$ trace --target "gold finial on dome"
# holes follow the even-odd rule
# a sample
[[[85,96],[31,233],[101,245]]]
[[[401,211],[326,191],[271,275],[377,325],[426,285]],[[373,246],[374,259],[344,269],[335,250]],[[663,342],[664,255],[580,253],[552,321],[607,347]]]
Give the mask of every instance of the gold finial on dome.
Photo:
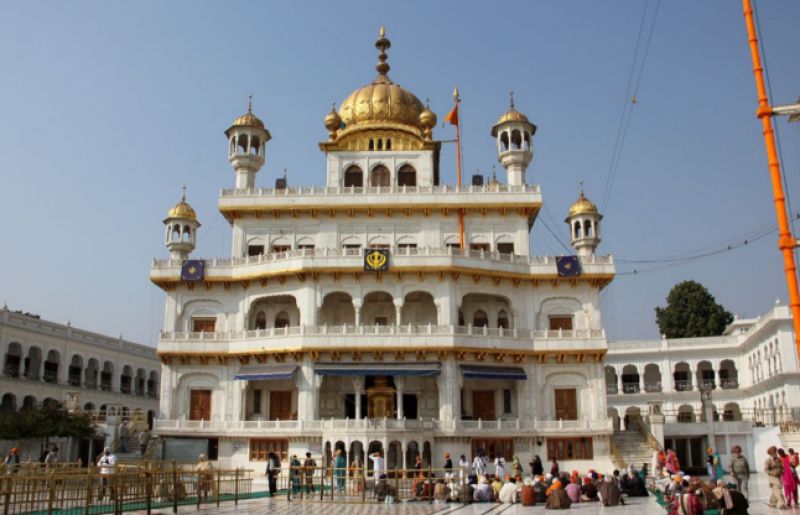
[[[508,111],[501,115],[492,130],[492,135],[496,137],[498,130],[498,126],[508,122],[519,122],[530,126],[531,135],[535,134],[536,130],[536,126],[530,122],[526,115],[515,109],[514,95],[513,91],[510,91],[509,96],[509,107]]]
[[[186,202],[186,185],[182,185],[182,193],[180,201],[168,211],[167,218],[180,218],[194,221],[198,220],[196,214],[192,207]]]
[[[580,194],[578,199],[572,205],[569,210],[568,215],[569,217],[582,214],[599,214],[597,206],[591,201],[584,196],[583,181],[582,179],[580,182]]]
[[[325,127],[329,132],[329,140],[335,140],[337,132],[341,127],[342,121],[339,115],[336,110],[336,103],[332,101],[332,107],[331,111],[327,114],[324,120]]]
[[[435,114],[430,110],[429,103],[429,99],[426,99],[425,109],[420,113],[419,118],[420,125],[423,127],[423,131],[424,139],[428,140],[432,140],[432,128],[437,124],[437,118]]]
[[[385,37],[385,29],[382,25],[379,32],[379,38],[375,41],[375,46],[379,51],[378,57],[379,61],[376,65],[376,69],[381,76],[386,76],[391,68],[387,62],[387,57],[386,51],[391,45],[390,40]]]

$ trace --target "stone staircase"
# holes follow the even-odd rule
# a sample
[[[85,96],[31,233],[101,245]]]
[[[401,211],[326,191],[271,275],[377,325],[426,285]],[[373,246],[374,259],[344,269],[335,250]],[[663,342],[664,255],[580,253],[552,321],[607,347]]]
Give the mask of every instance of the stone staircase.
[[[121,452],[118,448],[115,453],[118,463],[136,463],[142,460],[154,461],[160,459],[161,454],[160,450],[161,446],[161,442],[160,437],[152,436],[150,440],[143,456],[141,455],[138,434],[128,439],[127,448],[127,452]]]
[[[616,466],[621,468],[626,467],[631,464],[637,469],[641,469],[643,464],[647,464],[649,473],[654,453],[657,449],[651,444],[643,434],[638,431],[615,431],[611,438],[612,444],[616,447],[619,460],[614,460]]]

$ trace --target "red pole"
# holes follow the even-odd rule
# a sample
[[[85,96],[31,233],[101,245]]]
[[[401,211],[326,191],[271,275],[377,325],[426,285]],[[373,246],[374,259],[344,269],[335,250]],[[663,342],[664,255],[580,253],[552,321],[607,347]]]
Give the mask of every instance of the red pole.
[[[758,97],[759,106],[756,113],[762,124],[762,129],[766,150],[770,175],[774,196],[774,201],[779,231],[778,246],[783,255],[784,263],[784,268],[789,294],[789,305],[793,317],[796,349],[800,356],[800,291],[798,287],[797,271],[794,256],[794,249],[797,245],[796,240],[791,233],[785,203],[785,197],[781,176],[780,165],[771,118],[773,111],[770,105],[764,79],[764,73],[761,61],[756,30],[753,17],[753,12],[750,0],[743,0],[744,15],[748,33],[754,76]]]
[[[460,136],[461,113],[458,112],[458,108],[460,101],[459,93],[457,88],[454,88],[454,95],[455,107],[458,118],[456,126],[457,177],[457,185],[460,187],[462,183],[462,166]],[[459,234],[459,242],[461,251],[463,252],[465,248],[464,233],[464,217],[463,208],[458,208]]]

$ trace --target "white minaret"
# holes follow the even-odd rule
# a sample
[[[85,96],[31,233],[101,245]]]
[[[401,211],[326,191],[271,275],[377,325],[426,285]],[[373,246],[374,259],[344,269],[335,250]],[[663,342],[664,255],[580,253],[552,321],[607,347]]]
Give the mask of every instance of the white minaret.
[[[514,108],[513,91],[510,96],[510,109],[501,116],[496,124],[492,127],[491,134],[497,139],[498,160],[507,172],[507,185],[525,185],[525,172],[533,157],[533,151],[532,138],[536,131],[536,126],[531,123],[525,115]]]
[[[180,202],[170,209],[166,217],[163,222],[166,226],[165,241],[165,245],[170,252],[172,260],[185,260],[196,247],[196,234],[200,224],[197,220],[196,214],[192,207],[186,202],[185,185]]]
[[[583,181],[581,181],[580,191],[580,195],[578,199],[570,208],[565,222],[570,226],[571,244],[577,251],[579,256],[589,256],[594,255],[595,251],[601,240],[601,236],[599,222],[603,218],[595,204],[585,197],[583,189]]]
[[[236,177],[234,186],[238,189],[249,189],[254,187],[256,174],[265,162],[266,150],[266,144],[272,137],[261,120],[252,113],[252,94],[248,104],[248,111],[234,121],[231,127],[225,131],[229,144],[229,160],[235,171]]]

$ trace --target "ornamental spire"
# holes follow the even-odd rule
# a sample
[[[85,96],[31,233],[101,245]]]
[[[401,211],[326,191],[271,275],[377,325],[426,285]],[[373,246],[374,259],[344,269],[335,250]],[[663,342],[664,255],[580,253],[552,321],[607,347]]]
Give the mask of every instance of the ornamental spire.
[[[387,61],[387,57],[386,51],[391,45],[390,40],[385,37],[385,29],[382,25],[379,33],[379,37],[375,42],[375,46],[379,51],[378,57],[379,61],[376,65],[376,69],[381,76],[387,76],[390,67]]]

